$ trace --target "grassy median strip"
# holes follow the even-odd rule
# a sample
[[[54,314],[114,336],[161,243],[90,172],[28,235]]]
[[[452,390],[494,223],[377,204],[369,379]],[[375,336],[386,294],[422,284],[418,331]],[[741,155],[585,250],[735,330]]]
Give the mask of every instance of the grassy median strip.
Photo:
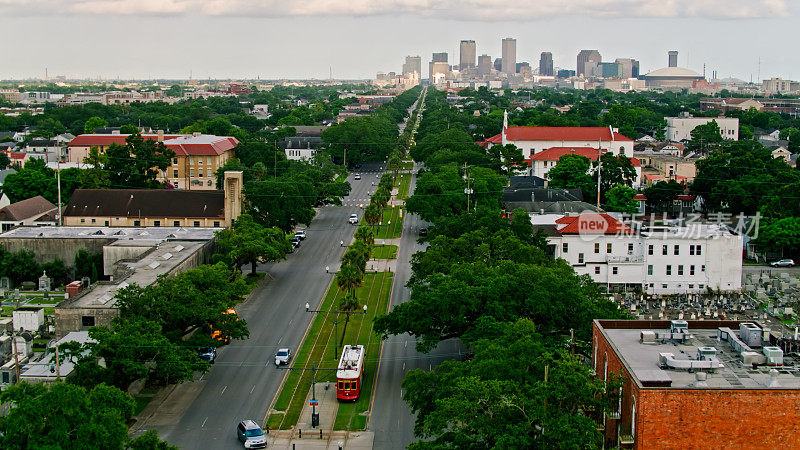
[[[405,200],[408,195],[410,185],[411,175],[412,174],[408,173],[402,174],[399,173],[395,182],[395,186],[398,190],[397,199],[401,200]]]
[[[391,239],[400,237],[402,230],[402,217],[400,217],[400,213],[401,207],[397,206],[389,206],[383,210],[383,214],[381,224],[375,227],[375,239]]]
[[[372,250],[372,258],[377,259],[396,259],[397,255],[398,247],[395,245],[375,245]]]
[[[360,398],[365,399],[368,407],[377,356],[376,353],[380,340],[372,331],[372,322],[377,314],[385,312],[393,278],[393,273],[366,274],[363,283],[355,292],[360,303],[368,306],[367,314],[351,314],[345,334],[344,344],[367,344],[366,355],[368,359]],[[339,355],[334,355],[334,313],[317,313],[305,341],[293,360],[292,367],[311,367],[312,363],[323,369],[337,367]],[[274,406],[277,413],[270,414],[267,422],[271,429],[289,429],[297,423],[311,385],[312,375],[311,370],[291,370]],[[345,295],[336,285],[332,284],[319,310],[334,310]],[[335,370],[322,370],[317,372],[317,381],[335,381]],[[344,330],[345,314],[340,313],[338,326],[339,338]],[[361,399],[354,405],[362,405]],[[341,352],[340,346],[336,351]]]

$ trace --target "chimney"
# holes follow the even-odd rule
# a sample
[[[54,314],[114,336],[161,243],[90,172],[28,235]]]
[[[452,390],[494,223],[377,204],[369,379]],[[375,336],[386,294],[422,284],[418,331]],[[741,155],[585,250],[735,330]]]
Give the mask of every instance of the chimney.
[[[242,197],[243,171],[226,171],[224,174],[223,186],[224,194],[224,221],[226,227],[230,227],[232,221],[238,218],[242,211]]]
[[[164,140],[164,131],[160,129],[159,129],[157,133],[157,141],[159,142],[163,142]]]

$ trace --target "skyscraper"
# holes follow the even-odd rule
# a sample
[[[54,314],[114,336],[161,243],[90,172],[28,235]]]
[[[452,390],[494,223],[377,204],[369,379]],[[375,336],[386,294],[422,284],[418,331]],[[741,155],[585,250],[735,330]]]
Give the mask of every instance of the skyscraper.
[[[402,70],[403,76],[407,76],[414,72],[421,76],[421,56],[406,56],[403,66]]]
[[[447,63],[448,61],[448,53],[446,52],[440,52],[438,53],[433,53],[432,56],[432,62],[436,63],[437,62],[443,62]]]
[[[592,76],[595,69],[602,60],[600,53],[596,50],[581,50],[577,56],[577,63],[576,74],[579,76]]]
[[[472,68],[476,66],[476,45],[474,40],[462,40],[460,43],[460,60],[459,69],[463,70],[467,68]]]
[[[541,55],[539,65],[539,74],[545,76],[554,76],[553,67],[553,60],[551,52],[542,52]]]
[[[502,63],[501,72],[508,74],[512,74],[516,73],[516,40],[512,38],[506,38],[502,40]]]
[[[486,76],[490,74],[492,69],[492,61],[491,56],[485,54],[478,56],[478,76]]]
[[[668,67],[677,67],[678,65],[678,51],[669,51],[668,53],[669,57],[668,62]]]
[[[614,61],[620,66],[620,78],[633,78],[638,77],[638,71],[639,63],[637,60],[630,58],[619,58]]]

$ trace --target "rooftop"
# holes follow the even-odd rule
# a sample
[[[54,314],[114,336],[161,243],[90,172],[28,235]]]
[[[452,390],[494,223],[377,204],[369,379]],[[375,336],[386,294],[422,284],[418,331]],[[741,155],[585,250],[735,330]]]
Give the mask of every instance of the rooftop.
[[[56,374],[55,353],[54,351],[41,360],[35,363],[28,364],[22,367],[21,378],[52,379],[56,379],[58,375],[63,378],[70,374],[73,370],[75,364],[67,358],[61,357],[59,361],[58,374]],[[81,344],[92,343],[97,342],[93,339],[89,338],[88,331],[76,331],[67,333],[67,335],[57,341],[55,347],[68,342],[77,342]],[[51,371],[51,364],[54,369]]]
[[[57,207],[42,196],[36,196],[8,205],[0,210],[0,221],[22,221],[51,212],[56,213]]]
[[[645,78],[674,78],[697,79],[703,79],[704,77],[698,73],[689,69],[678,67],[667,67],[665,68],[658,69],[644,75]]]
[[[689,389],[733,389],[800,388],[800,360],[796,354],[782,355],[782,365],[766,364],[765,353],[775,354],[778,349],[767,342],[762,342],[763,330],[757,323],[751,323],[756,332],[750,337],[741,331],[743,322],[733,321],[680,321],[689,326],[685,333],[671,332],[669,321],[611,321],[599,320],[594,322],[641,387],[665,387]],[[705,383],[698,383],[697,371],[706,374]],[[778,369],[774,381],[770,373],[771,369]],[[686,370],[693,365],[694,369]]]
[[[194,241],[206,241],[212,239],[218,229],[212,228],[155,227],[138,228],[132,227],[67,227],[46,226],[42,227],[19,227],[0,234],[0,238],[36,238],[73,239],[77,238],[86,239],[103,239],[114,238],[127,241],[164,241],[171,240]]]
[[[158,217],[171,218],[175,217],[190,218],[215,218],[224,216],[224,192],[215,190],[201,191],[158,189],[78,189],[73,194],[69,202],[63,211],[63,216],[90,217]]]
[[[599,140],[604,141],[633,141],[618,132],[613,132],[607,127],[525,127],[513,126],[506,128],[506,136],[508,141],[588,141],[595,142]],[[501,135],[497,135],[487,139],[487,142],[498,143]]]

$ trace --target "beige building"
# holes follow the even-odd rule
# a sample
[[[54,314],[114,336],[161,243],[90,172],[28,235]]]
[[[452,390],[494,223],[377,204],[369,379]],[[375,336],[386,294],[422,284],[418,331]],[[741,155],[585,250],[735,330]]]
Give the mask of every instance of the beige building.
[[[642,163],[642,170],[645,180],[645,184],[651,184],[650,181],[663,181],[674,180],[682,183],[694,181],[697,172],[694,160],[681,158],[670,155],[660,154],[649,151],[647,152],[636,152],[635,157]]]
[[[667,126],[665,135],[668,140],[678,142],[691,140],[691,133],[697,126],[706,124],[714,120],[719,125],[721,137],[725,140],[738,140],[739,128],[739,118],[716,117],[712,118],[708,117],[686,117],[666,117]]]
[[[161,179],[173,185],[176,189],[197,190],[215,190],[216,170],[233,157],[235,148],[239,143],[237,138],[196,133],[190,134],[166,135],[160,132],[156,134],[142,134],[144,139],[161,141],[168,148],[172,149],[176,153],[171,166],[161,173]],[[68,162],[81,163],[87,157],[91,148],[96,146],[102,152],[112,144],[125,145],[125,139],[130,135],[122,134],[85,134],[75,137],[67,146]]]
[[[80,189],[75,191],[63,212],[63,225],[69,226],[136,227],[164,227],[209,228],[228,227],[241,213],[243,172],[225,172],[224,191],[210,190],[200,191],[156,189]]]

